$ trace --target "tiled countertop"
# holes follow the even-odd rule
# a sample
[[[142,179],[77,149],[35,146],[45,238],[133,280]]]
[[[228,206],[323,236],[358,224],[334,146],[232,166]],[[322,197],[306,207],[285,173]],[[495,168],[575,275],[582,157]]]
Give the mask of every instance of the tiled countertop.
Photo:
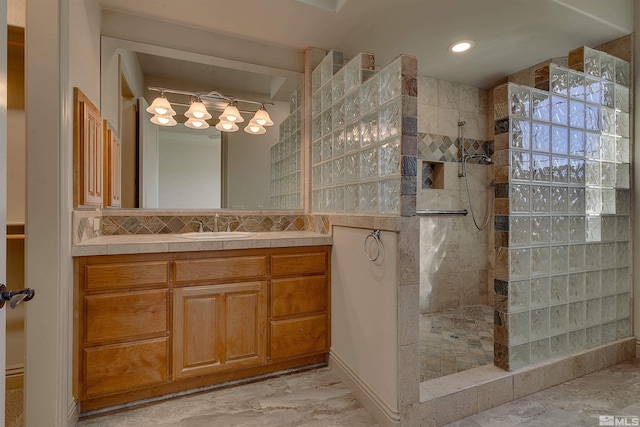
[[[178,237],[172,234],[138,235],[125,235],[103,236],[94,238],[72,246],[72,257],[82,256],[122,254],[170,252],[204,251],[238,249],[305,246],[332,245],[332,239],[331,235],[305,231],[289,231],[285,232],[259,232],[252,236],[245,238],[213,240],[192,240]]]

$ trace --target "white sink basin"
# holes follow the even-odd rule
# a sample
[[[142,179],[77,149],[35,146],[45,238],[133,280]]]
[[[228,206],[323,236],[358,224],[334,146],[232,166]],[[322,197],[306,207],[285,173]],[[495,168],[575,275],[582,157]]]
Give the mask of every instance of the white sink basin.
[[[230,231],[226,232],[192,232],[177,234],[174,236],[181,238],[195,240],[213,240],[230,239],[245,238],[250,237],[256,234],[255,232]]]

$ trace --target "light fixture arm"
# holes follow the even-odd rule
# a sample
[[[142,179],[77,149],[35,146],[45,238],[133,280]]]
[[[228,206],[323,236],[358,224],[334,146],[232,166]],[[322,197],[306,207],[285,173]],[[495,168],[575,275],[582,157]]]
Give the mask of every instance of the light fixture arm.
[[[212,99],[223,100],[229,102],[238,102],[254,104],[263,106],[268,105],[272,106],[276,105],[272,102],[234,97],[228,96],[214,90],[209,92],[191,91],[150,86],[148,89],[154,91],[160,92],[161,94],[166,93],[173,93],[188,96],[199,97],[202,99]]]

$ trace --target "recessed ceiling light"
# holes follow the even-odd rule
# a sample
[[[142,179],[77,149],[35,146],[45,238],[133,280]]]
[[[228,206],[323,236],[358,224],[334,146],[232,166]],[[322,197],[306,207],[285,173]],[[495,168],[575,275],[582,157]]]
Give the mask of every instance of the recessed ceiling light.
[[[453,53],[461,53],[466,51],[470,49],[474,46],[474,42],[470,40],[463,40],[465,41],[460,41],[456,42],[449,46],[449,51]]]

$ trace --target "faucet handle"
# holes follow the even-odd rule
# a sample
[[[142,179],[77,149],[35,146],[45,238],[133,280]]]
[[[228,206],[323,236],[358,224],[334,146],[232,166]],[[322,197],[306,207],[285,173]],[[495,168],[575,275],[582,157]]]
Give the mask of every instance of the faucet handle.
[[[203,221],[199,220],[195,220],[191,222],[193,222],[198,224],[198,232],[201,233],[205,230],[203,228],[204,224]]]

